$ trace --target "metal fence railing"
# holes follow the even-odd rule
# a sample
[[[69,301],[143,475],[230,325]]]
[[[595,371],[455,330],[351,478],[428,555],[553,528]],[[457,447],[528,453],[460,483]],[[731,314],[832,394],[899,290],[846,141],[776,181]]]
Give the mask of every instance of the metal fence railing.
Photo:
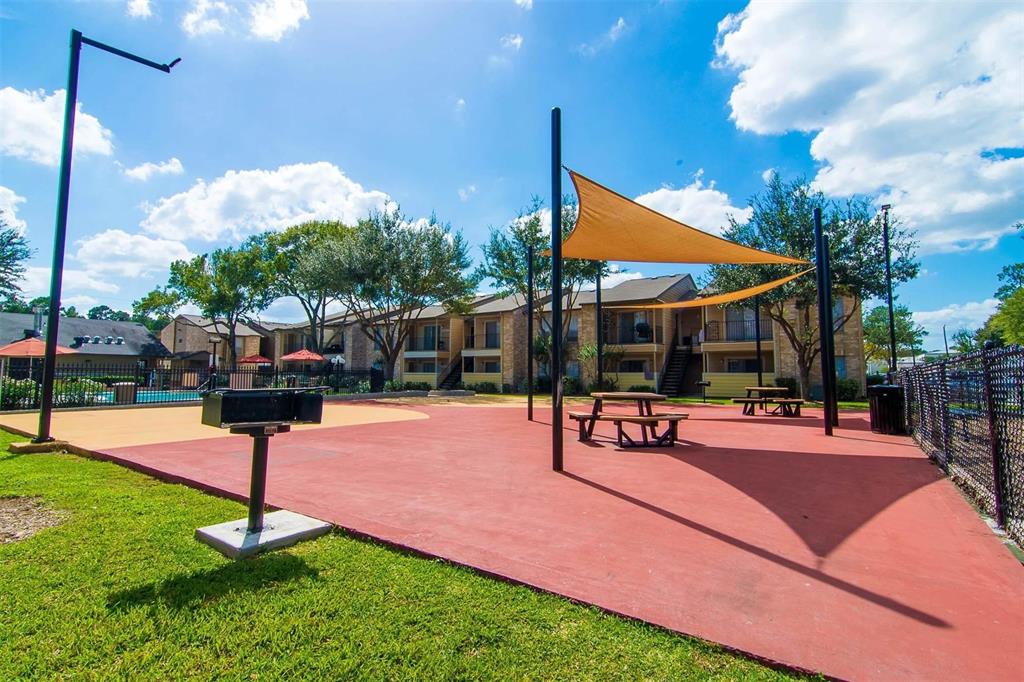
[[[977,352],[902,370],[897,374],[897,381],[904,387],[906,398],[905,407],[907,423],[914,438],[926,453],[983,509],[997,521],[1017,543],[1024,544],[1024,347],[1015,346]]]
[[[289,371],[266,367],[216,368],[159,368],[62,364],[57,367],[54,383],[53,407],[57,408],[68,407],[97,407],[117,405],[164,404],[199,401],[203,391],[213,388],[271,388],[313,386],[328,386],[330,393],[356,393],[382,390],[384,385],[383,373],[379,370],[346,370],[330,364],[319,370],[307,371]],[[39,409],[40,402],[42,362],[24,366],[8,366],[0,380],[0,411]]]

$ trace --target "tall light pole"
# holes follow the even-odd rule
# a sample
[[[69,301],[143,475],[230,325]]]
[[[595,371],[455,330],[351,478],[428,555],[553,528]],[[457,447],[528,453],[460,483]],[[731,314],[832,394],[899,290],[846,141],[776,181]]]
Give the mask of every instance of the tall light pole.
[[[35,442],[51,441],[50,430],[62,283],[66,238],[74,128],[77,100],[78,80],[81,46],[85,44],[167,73],[181,60],[177,58],[168,64],[160,64],[83,36],[81,32],[73,29],[70,35],[70,50],[64,118],[63,135],[50,287],[49,302],[38,433]]]
[[[889,236],[889,212],[891,208],[891,204],[886,204],[881,207],[883,214],[883,240],[885,255],[885,265],[890,345],[889,371],[890,375],[896,371],[897,358],[895,326],[893,300],[891,266],[891,254]]]

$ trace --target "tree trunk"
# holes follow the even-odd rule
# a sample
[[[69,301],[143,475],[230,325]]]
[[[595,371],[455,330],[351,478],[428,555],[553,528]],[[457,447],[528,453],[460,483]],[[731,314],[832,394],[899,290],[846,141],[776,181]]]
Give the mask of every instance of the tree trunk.
[[[805,360],[803,354],[798,354],[799,383],[800,397],[805,400],[809,399],[810,379],[811,368],[809,363]]]

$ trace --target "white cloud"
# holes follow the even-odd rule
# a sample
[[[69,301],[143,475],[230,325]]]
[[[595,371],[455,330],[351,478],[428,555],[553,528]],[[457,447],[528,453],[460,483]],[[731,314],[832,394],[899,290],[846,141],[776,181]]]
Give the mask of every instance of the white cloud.
[[[65,101],[65,90],[58,90],[48,96],[44,90],[20,91],[10,87],[0,88],[0,110],[3,114],[0,118],[0,153],[53,167],[59,164]],[[76,159],[87,153],[108,156],[113,153],[112,133],[101,125],[98,119],[82,111],[82,106],[79,101],[77,108],[74,141],[74,154]]]
[[[577,51],[584,56],[590,57],[605,49],[610,47],[619,40],[630,27],[621,15],[612,26],[595,40],[588,43],[584,43],[578,46]]]
[[[213,241],[227,237],[240,239],[249,234],[269,229],[281,229],[299,222],[317,219],[335,219],[351,223],[365,216],[372,209],[384,208],[390,200],[386,193],[376,190],[367,190],[346,176],[339,168],[328,162],[317,162],[282,166],[274,170],[232,170],[208,183],[200,179],[187,191],[159,199],[156,204],[146,206],[147,215],[141,224],[145,232],[166,238]]]
[[[458,189],[458,196],[462,202],[467,202],[477,191],[477,186],[471,184],[466,187]]]
[[[226,23],[230,18],[234,10],[227,3],[220,0],[192,0],[191,9],[182,17],[181,26],[184,32],[190,36],[197,36],[224,32],[226,28]]]
[[[83,290],[108,294],[118,292],[120,288],[116,284],[103,280],[93,273],[79,269],[64,269],[62,283],[62,301],[68,296],[80,295]],[[50,283],[50,267],[28,266],[26,270],[23,288],[26,298],[48,295]]]
[[[776,169],[773,167],[771,167],[766,169],[761,173],[761,178],[766,184],[772,177],[776,173]]]
[[[636,197],[634,201],[679,221],[713,234],[720,235],[723,229],[729,225],[728,216],[733,216],[738,222],[746,222],[753,211],[749,207],[741,208],[732,205],[728,194],[716,189],[713,181],[704,186],[702,169],[695,174],[692,182],[683,188],[677,189],[666,187]]]
[[[288,32],[297,28],[302,21],[309,18],[309,13],[305,0],[263,0],[251,6],[251,14],[250,31],[253,36],[277,42]]]
[[[931,339],[942,338],[942,326],[946,325],[948,336],[963,328],[974,330],[980,328],[990,316],[994,314],[999,303],[997,299],[991,298],[983,301],[958,304],[951,304],[937,310],[914,312],[912,316],[915,322],[923,327],[930,335]]]
[[[25,202],[25,198],[17,194],[12,190],[4,186],[0,186],[0,212],[8,226],[14,229],[21,234],[24,234],[27,228],[25,221],[17,218],[18,205]]]
[[[523,42],[523,36],[520,34],[508,34],[501,37],[500,43],[503,48],[517,51],[521,49]]]
[[[175,156],[170,159],[160,163],[146,162],[136,167],[123,169],[124,175],[133,180],[144,182],[148,180],[155,175],[179,175],[185,172],[182,163]]]
[[[533,6],[533,0],[514,0],[515,4],[519,7],[527,11],[532,10]]]
[[[73,306],[77,309],[85,309],[95,306],[99,303],[98,299],[87,295],[74,295],[70,296],[62,296],[61,304],[65,307],[69,306]],[[78,310],[81,314],[83,310]]]
[[[729,15],[719,23],[716,66],[737,70],[738,80],[729,99],[736,127],[760,134],[780,134],[794,130],[813,134],[810,153],[820,166],[814,183],[829,195],[874,194],[917,230],[924,252],[991,248],[1024,213],[1020,190],[1024,183],[1024,159],[1000,151],[1024,148],[1024,130],[1020,116],[1020,85],[1024,78],[1020,47],[1024,42],[1024,12],[1015,4],[806,2],[752,3],[739,14]]]
[[[223,0],[192,0],[189,11],[182,17],[181,26],[184,32],[190,36],[227,33],[234,34],[247,30],[253,38],[278,42],[289,32],[298,28],[302,21],[309,18],[309,13],[306,0],[254,0],[246,3],[238,2],[230,3]],[[248,17],[247,23],[243,24],[243,14],[247,11]]]
[[[129,17],[136,18],[149,18],[152,14],[152,10],[150,4],[150,0],[127,0],[126,5],[126,12]]]
[[[465,99],[460,97],[456,99],[453,110],[455,120],[460,124],[464,122],[467,103]]]
[[[108,273],[122,277],[138,277],[166,270],[172,261],[189,259],[193,255],[184,244],[177,240],[153,238],[139,234],[131,234],[118,229],[108,229],[76,242],[77,250],[74,256],[83,266],[86,271],[97,275]]]

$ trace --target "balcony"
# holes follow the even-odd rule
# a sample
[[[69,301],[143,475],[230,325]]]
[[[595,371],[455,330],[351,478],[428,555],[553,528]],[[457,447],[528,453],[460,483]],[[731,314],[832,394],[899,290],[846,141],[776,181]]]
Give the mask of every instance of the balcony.
[[[425,351],[447,351],[449,346],[449,341],[447,333],[439,336],[411,336],[407,338],[405,350],[410,352]]]
[[[476,349],[499,349],[501,345],[500,340],[500,333],[488,333],[481,335],[469,335],[465,337],[464,348],[469,350]]]
[[[648,326],[640,326],[639,330],[635,328],[631,329],[613,329],[606,331],[604,339],[604,344],[617,345],[625,345],[648,344],[656,343],[661,344],[666,343],[663,327],[659,325],[655,327]]]
[[[753,320],[743,320],[741,321],[712,321],[707,323],[705,329],[705,342],[739,342],[756,341],[758,331]],[[760,326],[760,340],[769,340],[773,338],[771,319],[762,319]]]

